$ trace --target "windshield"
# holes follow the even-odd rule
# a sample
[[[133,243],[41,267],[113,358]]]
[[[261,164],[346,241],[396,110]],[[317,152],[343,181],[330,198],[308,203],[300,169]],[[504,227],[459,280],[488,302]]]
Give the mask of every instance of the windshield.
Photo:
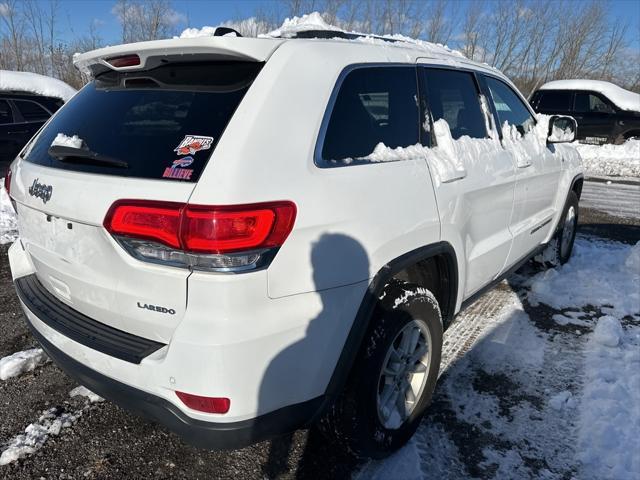
[[[60,169],[132,177],[196,182],[235,110],[262,67],[262,63],[248,62],[210,62],[206,63],[176,64],[164,65],[148,71],[122,73],[111,71],[102,74],[82,89],[50,122],[33,143],[25,151],[25,159],[30,162]],[[71,154],[75,150],[78,155],[52,155],[52,145],[66,147]],[[127,166],[119,168],[115,163],[77,160],[91,157],[109,158]]]

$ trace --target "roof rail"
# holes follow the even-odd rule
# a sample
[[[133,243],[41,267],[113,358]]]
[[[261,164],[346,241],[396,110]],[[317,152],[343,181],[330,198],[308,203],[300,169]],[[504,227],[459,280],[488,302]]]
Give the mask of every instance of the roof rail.
[[[375,35],[370,35],[355,33],[351,33],[338,30],[306,30],[294,33],[290,38],[299,39],[311,39],[315,38],[322,39],[329,39],[336,38],[349,39],[351,40],[361,38],[373,38],[392,43],[398,43],[400,40],[393,39]]]

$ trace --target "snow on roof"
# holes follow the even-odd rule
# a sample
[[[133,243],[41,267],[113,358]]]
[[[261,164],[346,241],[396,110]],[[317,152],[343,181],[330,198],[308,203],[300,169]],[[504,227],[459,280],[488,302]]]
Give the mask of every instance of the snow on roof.
[[[295,16],[291,18],[286,18],[283,23],[279,28],[268,33],[266,36],[280,38],[289,38],[294,36],[299,32],[319,30],[326,31],[344,31],[339,28],[329,24],[324,20],[319,12],[312,12],[312,13],[304,15],[300,17]]]
[[[594,91],[602,94],[614,103],[620,109],[634,111],[640,111],[640,95],[636,93],[626,90],[612,83],[604,81],[580,79],[574,79],[570,80],[558,80],[549,82],[540,87],[540,90],[583,90]]]
[[[298,17],[286,18],[280,27],[268,33],[259,35],[258,38],[285,39],[295,38],[300,32],[319,31],[338,32],[349,35],[349,39],[338,35],[334,38],[323,38],[322,40],[328,40],[353,43],[363,43],[388,47],[394,47],[414,50],[418,57],[438,58],[442,60],[465,63],[474,65],[497,72],[497,70],[487,65],[470,60],[461,53],[446,46],[404,36],[399,34],[379,36],[354,31],[348,32],[336,26],[327,23],[319,12],[314,12]],[[216,27],[206,26],[199,29],[195,28],[189,28],[183,31],[179,38],[193,38],[213,35]]]
[[[0,70],[0,91],[14,91],[34,93],[40,95],[59,98],[66,102],[76,93],[76,90],[61,80],[30,72],[23,72]]]

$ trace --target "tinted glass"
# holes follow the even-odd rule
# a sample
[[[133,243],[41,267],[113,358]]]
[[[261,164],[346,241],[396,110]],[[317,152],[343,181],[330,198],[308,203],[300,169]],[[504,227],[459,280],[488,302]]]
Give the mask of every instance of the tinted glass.
[[[543,111],[554,112],[569,111],[571,108],[572,92],[568,91],[548,91],[544,90],[539,92],[539,99],[537,105],[537,109]]]
[[[0,100],[0,124],[7,124],[13,122],[13,117],[12,112],[10,106],[6,100]]]
[[[356,69],[347,74],[337,95],[328,124],[322,150],[322,159],[330,161],[361,158],[371,154],[379,143],[392,148],[414,145],[418,143],[419,113],[417,98],[416,76],[414,67],[371,67]]]
[[[496,79],[490,77],[486,77],[487,84],[490,90],[501,126],[506,122],[510,125],[516,126],[521,133],[528,132],[535,124],[535,120],[526,105],[512,89],[504,83]]]
[[[472,74],[465,72],[431,69],[425,69],[427,88],[428,105],[434,121],[444,119],[448,124],[453,138],[457,139],[463,136],[468,136],[474,138],[483,138],[487,136],[486,127],[479,101],[479,94]]]
[[[222,62],[218,63],[166,65],[149,71],[120,73],[110,71],[99,76],[72,98],[69,102],[51,121],[27,151],[26,160],[61,169],[143,178],[165,178],[178,181],[196,181],[235,110],[261,68],[261,64],[245,62]],[[48,154],[48,149],[58,134],[82,139],[82,148],[128,163],[127,168],[72,162],[62,162]]]
[[[613,110],[610,105],[603,100],[597,95],[581,92],[575,92],[574,109],[577,112],[608,113],[613,113]]]
[[[47,120],[50,116],[49,112],[46,111],[43,107],[36,103],[32,101],[15,100],[15,104],[19,110],[23,117],[26,122],[43,121]]]

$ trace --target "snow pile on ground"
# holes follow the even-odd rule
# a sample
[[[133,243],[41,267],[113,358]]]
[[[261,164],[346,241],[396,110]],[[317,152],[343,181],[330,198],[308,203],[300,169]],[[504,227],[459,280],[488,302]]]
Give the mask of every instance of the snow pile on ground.
[[[602,305],[601,310],[605,313],[621,318],[627,315],[640,315],[640,241],[634,247],[618,243],[590,240],[577,236],[571,261],[561,267],[540,272],[526,282],[530,286],[529,301],[534,305],[540,302],[558,309],[573,307],[582,307],[595,304]]]
[[[31,371],[48,361],[48,357],[42,349],[38,348],[18,352],[0,359],[0,380],[7,380],[8,378],[15,377],[23,373]]]
[[[565,390],[553,396],[549,401],[549,405],[554,409],[559,411],[568,408],[574,408],[577,404],[576,400],[573,395],[570,391]]]
[[[616,318],[612,316],[602,316],[599,320],[593,335],[593,340],[599,344],[609,347],[616,347],[621,343],[624,333],[622,326]]]
[[[93,403],[102,402],[103,398],[82,386],[78,386],[69,392],[70,397],[82,397],[87,399],[82,407],[74,411],[69,411],[63,407],[56,407],[43,411],[37,422],[32,423],[25,428],[24,433],[19,434],[6,444],[0,456],[0,466],[8,464],[34,453],[44,446],[49,437],[59,435],[63,429],[70,427],[90,408]]]
[[[18,72],[14,71],[0,70],[0,91],[12,91],[28,92],[46,96],[59,98],[67,102],[76,92],[76,90],[61,80],[29,72]]]
[[[608,315],[599,319],[597,326],[586,347],[586,375],[580,410],[578,444],[578,455],[586,477],[601,479],[636,480],[640,474],[640,405],[640,327],[629,325],[625,331],[618,320]]]
[[[70,397],[84,397],[88,399],[90,403],[102,402],[104,399],[90,390],[83,386],[78,386],[69,392]]]
[[[17,219],[8,195],[3,187],[0,187],[0,245],[13,242],[17,237]],[[0,181],[0,185],[4,185],[4,177]]]
[[[0,466],[8,464],[33,453],[42,447],[45,443],[50,435],[56,436],[59,435],[63,428],[67,428],[73,425],[82,414],[82,411],[71,413],[65,411],[59,408],[52,408],[43,412],[38,421],[27,426],[24,433],[13,438],[2,452],[0,456]]]
[[[582,90],[595,91],[601,93],[615,104],[619,108],[624,110],[640,112],[640,95],[636,93],[626,90],[612,83],[604,81],[580,79],[581,80],[558,80],[549,82],[540,87],[541,90],[549,89],[550,90]]]
[[[63,133],[58,133],[52,142],[50,146],[58,146],[69,147],[78,149],[82,148],[83,144],[83,140],[76,135],[68,136]]]
[[[631,139],[620,145],[607,144],[600,146],[582,144],[575,142],[573,144],[581,155],[586,173],[592,175],[619,176],[627,176],[640,177],[640,140],[635,139]]]

